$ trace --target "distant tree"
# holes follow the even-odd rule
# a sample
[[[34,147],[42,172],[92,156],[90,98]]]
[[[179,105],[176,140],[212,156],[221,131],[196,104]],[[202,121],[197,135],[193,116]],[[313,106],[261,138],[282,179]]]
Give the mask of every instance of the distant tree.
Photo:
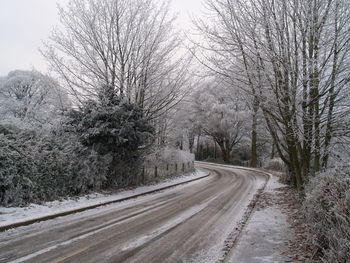
[[[219,84],[214,81],[197,91],[194,101],[194,109],[201,125],[201,129],[204,133],[212,138],[219,146],[225,163],[229,163],[231,158],[231,153],[234,146],[239,143],[246,132],[245,123],[249,113],[245,108],[245,104],[240,101],[239,96],[233,96],[230,90],[226,86],[219,82]]]
[[[60,111],[69,105],[69,99],[54,79],[35,70],[30,71],[20,70],[11,71],[11,72],[0,80],[0,99],[1,103],[0,108],[0,115],[2,116],[2,120],[9,118],[13,120],[17,119],[21,122],[26,122],[35,123],[38,125],[42,125],[50,120]]]

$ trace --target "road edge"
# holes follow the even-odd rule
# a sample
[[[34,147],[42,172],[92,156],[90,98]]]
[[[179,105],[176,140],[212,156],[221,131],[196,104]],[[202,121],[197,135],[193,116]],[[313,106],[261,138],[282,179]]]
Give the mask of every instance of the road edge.
[[[213,165],[227,168],[231,168],[250,171],[259,173],[265,175],[267,179],[263,186],[259,189],[250,202],[247,207],[247,208],[238,224],[233,231],[229,234],[224,242],[224,246],[223,247],[221,256],[217,262],[220,263],[226,262],[225,261],[231,251],[238,242],[241,235],[255,209],[257,203],[261,195],[265,191],[266,187],[273,175],[265,171],[262,171],[258,169],[235,166],[229,165],[217,164],[213,163]]]
[[[209,171],[207,174],[203,176],[178,183],[162,187],[134,195],[113,200],[101,203],[80,208],[66,211],[50,215],[40,217],[28,220],[18,222],[11,224],[0,226],[0,232],[4,232],[4,231],[15,228],[29,225],[40,222],[45,221],[59,217],[73,214],[89,210],[103,206],[128,200],[138,198],[138,197],[158,192],[171,188],[196,181],[209,177],[211,174]]]

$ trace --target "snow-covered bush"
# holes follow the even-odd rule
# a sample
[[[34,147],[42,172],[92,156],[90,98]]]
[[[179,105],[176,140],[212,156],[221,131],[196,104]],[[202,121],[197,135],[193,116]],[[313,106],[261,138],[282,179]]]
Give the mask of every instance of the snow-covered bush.
[[[152,142],[153,128],[143,119],[141,109],[132,104],[116,101],[114,103],[88,102],[82,106],[82,110],[73,110],[64,116],[60,116],[60,125],[53,126],[49,129],[32,129],[26,125],[10,125],[0,121],[0,205],[8,206],[15,205],[23,205],[30,202],[38,202],[63,198],[69,196],[83,194],[101,189],[122,187],[137,183],[141,168],[141,154],[139,148],[148,142]]]
[[[82,194],[86,193],[92,190],[99,190],[107,178],[109,161],[101,157],[94,151],[80,144],[77,137],[72,136],[63,138],[45,134],[38,134],[33,131],[14,130],[0,125],[0,205],[22,205],[31,202],[37,202],[62,198],[73,195]]]
[[[185,163],[192,162],[196,159],[195,158],[194,154],[190,153],[191,152],[171,148],[167,147],[163,148],[161,148],[156,150],[155,152],[151,154],[146,157],[146,160],[153,163],[169,163],[167,164],[176,163]]]
[[[143,118],[141,109],[135,105],[117,100],[108,100],[108,103],[102,103],[91,101],[87,102],[84,106],[83,111],[73,113],[74,116],[71,122],[76,123],[75,131],[79,137],[80,142],[85,146],[94,151],[101,157],[109,161],[108,167],[109,171],[106,180],[105,187],[116,187],[127,186],[135,182],[141,167],[141,156],[139,148],[152,139],[154,131],[153,127]]]
[[[274,170],[279,171],[283,171],[285,167],[285,165],[281,158],[272,158],[274,159],[270,159],[265,162],[264,167],[266,169]]]
[[[350,174],[339,169],[332,169],[323,173],[317,174],[310,182],[306,188],[306,197],[304,203],[304,210],[312,234],[311,241],[319,248],[322,253],[322,261],[335,263],[346,262],[350,259]]]
[[[96,153],[95,151],[80,144],[77,137],[73,136],[63,138],[46,136],[38,141],[32,154],[37,161],[37,166],[39,171],[36,177],[36,184],[38,187],[35,192],[38,200],[52,200],[64,197],[68,195],[77,195],[87,193],[93,190],[100,190],[107,177],[109,161]]]
[[[194,171],[194,158],[195,160],[194,154],[189,152],[169,147],[164,147],[166,148],[161,148],[154,150],[154,152],[146,156],[144,162],[145,173],[149,175],[151,181],[155,174],[155,167],[157,167],[157,177],[164,177],[162,178],[171,177],[177,175]]]
[[[23,151],[23,147],[21,143],[0,133],[0,205],[17,204],[22,204],[20,203],[31,201],[32,197],[32,193],[35,186],[32,179],[32,175],[37,173],[37,171],[30,154],[28,157],[25,151]]]

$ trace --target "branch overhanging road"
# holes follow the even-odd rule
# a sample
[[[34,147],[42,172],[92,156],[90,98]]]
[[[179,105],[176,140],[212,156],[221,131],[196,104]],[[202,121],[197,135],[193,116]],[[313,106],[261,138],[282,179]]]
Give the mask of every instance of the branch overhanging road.
[[[0,262],[148,262],[216,262],[219,258],[226,238],[240,220],[254,195],[266,183],[267,177],[257,172],[205,163],[197,163],[197,167],[211,171],[211,175],[204,179],[157,193],[75,214],[46,221],[0,233]]]

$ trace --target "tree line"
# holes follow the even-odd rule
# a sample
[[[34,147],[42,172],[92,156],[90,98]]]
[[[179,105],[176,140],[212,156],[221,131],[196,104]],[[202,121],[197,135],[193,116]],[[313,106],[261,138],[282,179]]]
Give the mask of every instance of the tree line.
[[[271,137],[273,146],[287,166],[293,183],[300,191],[308,181],[309,177],[333,164],[340,155],[348,150],[349,134],[348,102],[349,72],[349,2],[341,0],[318,0],[244,1],[208,0],[206,6],[214,20],[196,19],[196,27],[202,34],[205,40],[204,44],[196,43],[200,48],[196,55],[198,59],[214,75],[229,86],[235,86],[246,93],[251,115],[251,165],[255,166],[257,159],[258,121],[261,114]]]
[[[312,175],[333,165],[348,153],[349,132],[347,127],[349,123],[347,102],[349,41],[348,4],[345,0],[315,0],[247,1],[207,0],[206,4],[211,20],[197,18],[194,22],[197,32],[201,33],[203,42],[190,41],[196,48],[183,52],[184,39],[174,24],[175,18],[169,14],[169,2],[158,4],[150,0],[132,0],[95,1],[71,0],[66,8],[58,7],[62,26],[54,30],[40,50],[48,62],[53,78],[35,71],[31,72],[15,71],[1,79],[2,111],[3,123],[10,123],[11,118],[19,120],[16,125],[29,126],[50,132],[64,122],[76,125],[76,132],[81,132],[81,142],[91,146],[94,151],[105,153],[106,149],[113,150],[112,143],[120,144],[132,139],[115,139],[126,131],[120,128],[126,125],[125,129],[136,129],[129,120],[139,123],[147,132],[141,138],[133,137],[137,142],[137,151],[156,145],[160,147],[169,144],[198,154],[204,142],[209,149],[208,137],[213,142],[214,156],[220,155],[224,162],[230,162],[234,154],[242,156],[241,161],[249,159],[251,167],[256,167],[265,158],[278,156],[287,165],[291,181],[301,191]],[[129,112],[130,118],[124,115],[123,111]],[[120,114],[116,121],[112,114]],[[149,123],[144,126],[139,120]],[[118,122],[119,128],[112,128]]]
[[[153,151],[165,146],[165,140],[158,139],[166,136],[167,130],[166,124],[175,108],[185,95],[187,86],[191,85],[188,72],[190,59],[186,54],[178,55],[181,41],[181,35],[174,26],[174,18],[169,13],[168,2],[159,4],[151,0],[115,0],[111,1],[83,0],[71,0],[66,7],[59,7],[60,26],[53,30],[51,35],[41,48],[41,52],[48,62],[50,69],[50,75],[46,75],[35,70],[29,71],[17,70],[0,79],[0,145],[0,205],[18,205],[62,198],[108,189],[114,189],[137,184],[144,158]]]

